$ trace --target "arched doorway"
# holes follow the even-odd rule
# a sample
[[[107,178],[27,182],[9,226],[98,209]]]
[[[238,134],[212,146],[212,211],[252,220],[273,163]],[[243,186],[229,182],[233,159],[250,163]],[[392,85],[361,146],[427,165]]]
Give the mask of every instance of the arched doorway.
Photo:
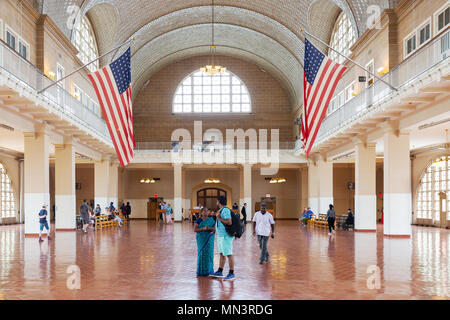
[[[416,205],[417,209],[417,216],[418,224],[431,225],[444,228],[449,226],[450,216],[449,204],[450,196],[450,156],[444,156],[436,159],[430,164],[423,174],[417,194],[417,201]]]
[[[215,188],[211,187],[212,188],[204,188],[200,190],[197,191],[197,204],[201,206],[205,207],[209,209],[216,209],[217,207],[217,200],[218,196],[223,196],[227,199],[227,191],[224,190],[219,188]]]

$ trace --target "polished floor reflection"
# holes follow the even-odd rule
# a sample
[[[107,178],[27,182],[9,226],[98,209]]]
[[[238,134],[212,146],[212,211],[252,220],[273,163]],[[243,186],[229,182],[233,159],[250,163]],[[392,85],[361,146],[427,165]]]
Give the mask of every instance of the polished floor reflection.
[[[258,264],[259,249],[250,227],[241,239],[235,241],[236,272],[237,280],[230,282],[196,277],[196,247],[192,224],[186,223],[164,226],[145,221],[132,221],[131,225],[120,230],[114,229],[94,232],[84,235],[79,232],[57,232],[53,241],[40,243],[36,238],[23,238],[23,226],[0,226],[0,299],[450,299],[450,231],[441,229],[414,227],[412,239],[389,239],[382,237],[381,226],[377,233],[357,233],[340,231],[330,239],[325,230],[308,229],[293,221],[277,221],[276,239],[269,241],[270,263],[262,266]],[[74,288],[76,274],[74,265],[80,268],[80,289]]]

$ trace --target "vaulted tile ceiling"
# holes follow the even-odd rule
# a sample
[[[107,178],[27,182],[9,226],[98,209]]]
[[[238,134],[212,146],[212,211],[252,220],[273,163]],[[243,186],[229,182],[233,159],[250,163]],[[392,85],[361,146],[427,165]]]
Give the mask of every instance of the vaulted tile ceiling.
[[[289,93],[293,106],[299,105],[302,93],[303,36],[299,29],[304,28],[329,43],[334,24],[340,12],[344,11],[351,20],[357,35],[361,35],[366,29],[369,5],[377,5],[382,10],[393,6],[396,0],[214,0],[215,10],[217,54],[231,56],[253,62],[270,73],[280,81]],[[104,52],[135,35],[136,41],[132,42],[132,72],[134,93],[138,92],[143,85],[156,72],[165,66],[178,60],[191,56],[208,54],[211,41],[211,0],[34,0],[36,8],[51,17],[70,40],[72,33],[68,23],[73,12],[71,8],[75,5],[81,7],[81,14],[88,16],[95,30],[100,53]],[[124,48],[100,62],[106,63],[118,56]]]

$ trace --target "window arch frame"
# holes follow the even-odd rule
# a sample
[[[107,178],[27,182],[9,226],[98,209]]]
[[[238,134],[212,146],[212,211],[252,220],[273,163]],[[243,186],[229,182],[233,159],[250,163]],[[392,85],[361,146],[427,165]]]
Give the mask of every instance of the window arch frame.
[[[225,114],[229,115],[233,114],[238,115],[252,114],[252,100],[249,89],[242,79],[228,69],[223,74],[215,75],[206,75],[198,69],[196,69],[183,78],[176,87],[172,100],[172,113],[177,115],[221,114]],[[195,85],[193,77],[198,77],[199,72],[202,74],[202,79],[206,77],[211,77],[211,85],[202,83],[201,85],[197,84],[197,86],[201,86],[202,92],[196,94],[201,96],[210,95],[211,97],[211,102],[209,103],[202,100],[202,102],[195,103],[195,97],[196,93],[194,87]],[[191,84],[185,86],[190,86],[191,93],[183,94],[182,92],[183,100],[185,95],[191,96],[191,111],[184,111],[184,104],[189,104],[189,102],[181,102],[183,103],[176,102],[176,98],[180,95],[179,90],[185,85],[185,81],[191,78]],[[213,79],[215,77],[223,77],[225,76],[229,76],[230,80],[229,84],[223,84],[221,80],[220,85],[214,84]],[[240,105],[240,111],[233,111],[233,95],[239,95],[240,97],[240,102],[234,103]],[[229,111],[222,111],[222,105],[229,103],[222,101],[222,96],[229,95],[229,102],[230,107]],[[220,86],[221,90],[221,94],[213,93],[213,86]],[[233,86],[239,86],[241,90],[239,94],[235,93],[233,94]],[[220,103],[212,101],[214,95],[218,95],[221,99]],[[222,93],[222,87],[229,85],[229,93]],[[207,86],[211,86],[211,93],[205,93],[203,88]],[[202,111],[195,111],[195,104],[202,105]],[[214,111],[213,105],[221,105],[221,111]],[[205,111],[204,105],[211,105],[211,111]],[[243,105],[248,105],[248,111],[242,111]],[[182,111],[176,111],[176,105],[181,105]],[[247,95],[248,99],[248,102],[243,102],[242,97]],[[232,83],[235,78],[239,83]],[[245,92],[242,92],[242,88],[245,88]]]
[[[72,44],[77,48],[78,52],[77,56],[84,65],[95,59],[99,57],[99,54],[97,38],[90,20],[85,14],[75,26],[73,30],[72,39]],[[86,38],[82,36],[82,26],[84,22],[87,26],[88,35],[92,40],[92,45]],[[100,67],[98,59],[97,61],[93,63],[86,67],[91,72],[97,71]],[[86,52],[83,47],[83,42],[86,42],[87,46],[94,51]],[[79,41],[81,43],[77,43],[77,35],[78,33],[80,38]],[[83,55],[88,56],[84,61]]]
[[[445,155],[435,156],[432,160],[428,161],[420,176],[420,179],[415,192],[415,199],[414,208],[416,219],[423,219],[427,220],[431,219],[432,225],[436,225],[440,224],[440,212],[436,211],[440,208],[434,208],[437,202],[442,201],[438,198],[440,192],[445,192],[447,195],[446,203],[447,221],[450,220],[450,155]],[[446,160],[445,170],[440,170],[446,172],[446,188],[442,189],[442,182],[443,184],[442,173],[437,181],[436,178],[435,171],[431,170],[435,161],[446,157]],[[425,209],[424,210],[423,205],[419,205],[419,202],[425,202],[430,203],[429,208]],[[425,183],[429,183],[431,187],[429,190],[423,190],[423,186]],[[420,195],[425,193],[429,193],[427,199],[423,199]],[[440,184],[439,190],[435,190],[436,183]],[[423,181],[426,179],[428,174],[431,178],[430,181]],[[424,216],[422,213],[423,211],[427,212]],[[435,218],[439,216],[439,220]]]
[[[343,11],[339,15],[333,27],[331,35],[329,44],[333,49],[338,51],[342,53],[347,56],[348,56],[353,52],[349,49],[354,45],[358,38],[357,33],[348,15]],[[335,45],[335,41],[336,35],[339,31],[340,25],[339,25],[341,21],[345,21],[348,26],[347,30],[351,30],[352,34],[352,40],[345,43],[345,49],[343,44],[342,48],[339,44]],[[345,62],[345,58],[333,51],[334,50],[328,49],[328,55],[332,60],[337,62],[341,64]],[[342,44],[343,41],[343,37],[345,37],[345,32],[343,32],[339,39]]]
[[[17,218],[16,205],[16,196],[14,190],[13,183],[8,173],[8,170],[4,163],[0,161],[0,219],[6,219]],[[10,213],[5,215],[5,211],[4,209],[5,203],[9,203],[10,206],[8,212]],[[8,193],[10,194],[10,199],[4,200],[4,195]],[[7,184],[7,188],[4,192],[4,185]]]

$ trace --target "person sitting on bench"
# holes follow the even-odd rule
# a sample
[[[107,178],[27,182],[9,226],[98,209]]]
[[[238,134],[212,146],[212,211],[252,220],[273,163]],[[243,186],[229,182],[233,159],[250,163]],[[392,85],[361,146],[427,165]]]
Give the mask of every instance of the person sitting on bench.
[[[305,207],[305,209],[302,217],[303,225],[306,226],[308,221],[311,219],[312,219],[313,213],[313,212],[310,207],[308,207],[307,211]]]
[[[122,219],[117,215],[117,211],[112,211],[110,212],[111,220],[119,221],[118,222],[118,226],[121,227],[122,227],[122,223],[123,223]]]
[[[349,207],[348,212],[348,214],[345,222],[342,229],[347,230],[350,228],[354,228],[354,216],[351,209]]]

